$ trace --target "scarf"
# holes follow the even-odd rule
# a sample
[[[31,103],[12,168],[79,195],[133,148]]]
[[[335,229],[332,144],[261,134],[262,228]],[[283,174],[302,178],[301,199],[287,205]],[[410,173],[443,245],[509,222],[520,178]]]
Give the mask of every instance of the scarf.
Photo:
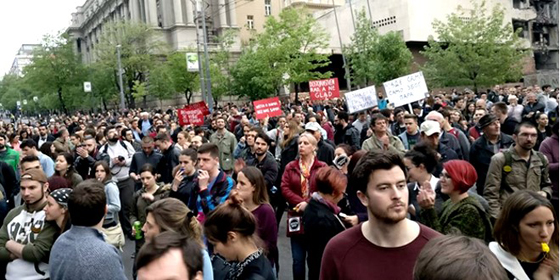
[[[302,159],[299,159],[299,164],[301,172],[301,184],[302,198],[306,200],[309,196],[309,183],[311,168],[313,166],[315,159],[311,162],[310,166],[306,167]]]
[[[333,203],[324,199],[318,192],[314,192],[311,197],[313,199],[325,205],[331,210],[333,211],[335,215],[337,215],[339,214],[341,210],[340,207],[339,207]]]
[[[248,256],[246,259],[239,263],[233,264],[231,264],[228,275],[226,279],[229,280],[235,280],[239,279],[242,274],[245,267],[255,260],[260,257],[263,253],[262,249],[260,249]]]

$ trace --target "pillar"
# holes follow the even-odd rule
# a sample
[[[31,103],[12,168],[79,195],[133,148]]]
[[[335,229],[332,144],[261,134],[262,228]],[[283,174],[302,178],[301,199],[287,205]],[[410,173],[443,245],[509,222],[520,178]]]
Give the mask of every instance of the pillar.
[[[236,5],[235,0],[228,0],[229,9],[230,25],[232,27],[237,27],[236,16]]]
[[[219,19],[220,27],[227,27],[227,22],[226,9],[225,0],[218,0],[218,5]],[[204,1],[203,3],[203,7],[201,8],[205,8],[206,7],[206,3]]]
[[[173,0],[173,9],[174,13],[175,25],[183,25],[184,23],[182,9],[182,5],[181,0]]]

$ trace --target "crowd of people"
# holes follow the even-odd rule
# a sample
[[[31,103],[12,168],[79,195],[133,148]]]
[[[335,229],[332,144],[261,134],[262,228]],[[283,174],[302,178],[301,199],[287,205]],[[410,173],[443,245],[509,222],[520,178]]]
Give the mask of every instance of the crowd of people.
[[[221,104],[205,117],[204,126],[180,125],[176,109],[146,111],[134,109],[96,114],[79,112],[72,115],[38,116],[0,124],[0,274],[8,279],[127,279],[121,253],[126,242],[135,242],[133,279],[277,279],[279,272],[291,268],[280,266],[279,236],[285,234],[290,240],[293,279],[558,279],[558,198],[559,164],[558,90],[547,86],[496,86],[483,92],[433,91],[428,98],[403,107],[391,108],[381,92],[376,107],[349,114],[343,99],[318,101],[305,100],[283,104],[283,115],[258,119],[251,104]],[[286,223],[286,232],[279,232],[281,222]]]

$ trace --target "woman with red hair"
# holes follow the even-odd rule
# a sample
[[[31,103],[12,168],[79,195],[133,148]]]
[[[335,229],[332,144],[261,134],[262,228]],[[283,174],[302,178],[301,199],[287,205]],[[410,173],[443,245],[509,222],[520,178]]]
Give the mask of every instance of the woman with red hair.
[[[329,240],[336,235],[346,229],[345,225],[339,216],[340,208],[336,206],[342,198],[347,186],[347,178],[341,171],[333,167],[321,167],[316,174],[315,181],[317,192],[313,193],[303,215],[304,235],[307,246],[308,254],[307,263],[309,270],[309,275],[308,279],[312,280],[319,279],[320,269],[323,252]]]
[[[451,160],[443,164],[443,170],[440,176],[441,192],[449,196],[448,200],[444,202],[440,214],[434,209],[435,199],[435,194],[429,182],[424,182],[417,197],[418,202],[421,209],[419,217],[422,223],[444,234],[461,234],[466,236],[478,238],[486,241],[490,241],[492,230],[490,222],[483,207],[475,197],[469,196],[468,191],[477,181],[477,174],[475,169],[469,162],[462,160]]]

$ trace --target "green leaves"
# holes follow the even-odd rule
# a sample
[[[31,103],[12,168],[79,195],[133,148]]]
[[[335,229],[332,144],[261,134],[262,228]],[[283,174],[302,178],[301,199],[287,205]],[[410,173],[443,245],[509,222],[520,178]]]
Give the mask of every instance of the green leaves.
[[[262,33],[256,35],[255,39],[244,49],[238,61],[232,70],[233,84],[235,95],[249,97],[252,101],[278,94],[281,87],[306,82],[311,80],[331,77],[331,73],[322,73],[316,70],[330,64],[328,56],[319,52],[320,48],[327,48],[328,36],[325,31],[321,29],[314,18],[308,15],[306,11],[301,9],[284,9],[277,18],[269,17],[266,22]]]
[[[422,69],[430,86],[439,86],[437,87],[472,85],[476,88],[480,86],[488,86],[509,81],[518,81],[521,77],[522,64],[523,57],[528,54],[523,45],[523,41],[519,37],[520,30],[514,31],[511,24],[504,24],[504,8],[498,5],[494,6],[491,10],[486,7],[486,3],[472,0],[473,10],[465,11],[462,7],[458,7],[458,12],[448,16],[445,21],[435,20],[433,26],[438,36],[437,40],[430,39],[429,44],[422,53],[428,60]]]
[[[356,29],[351,39],[352,44],[344,46],[343,50],[350,68],[350,77],[357,86],[364,87],[374,84],[380,85],[383,82],[394,79],[409,73],[412,60],[412,55],[406,46],[399,33],[392,32],[382,35],[373,27],[366,15],[365,8],[357,14]]]

